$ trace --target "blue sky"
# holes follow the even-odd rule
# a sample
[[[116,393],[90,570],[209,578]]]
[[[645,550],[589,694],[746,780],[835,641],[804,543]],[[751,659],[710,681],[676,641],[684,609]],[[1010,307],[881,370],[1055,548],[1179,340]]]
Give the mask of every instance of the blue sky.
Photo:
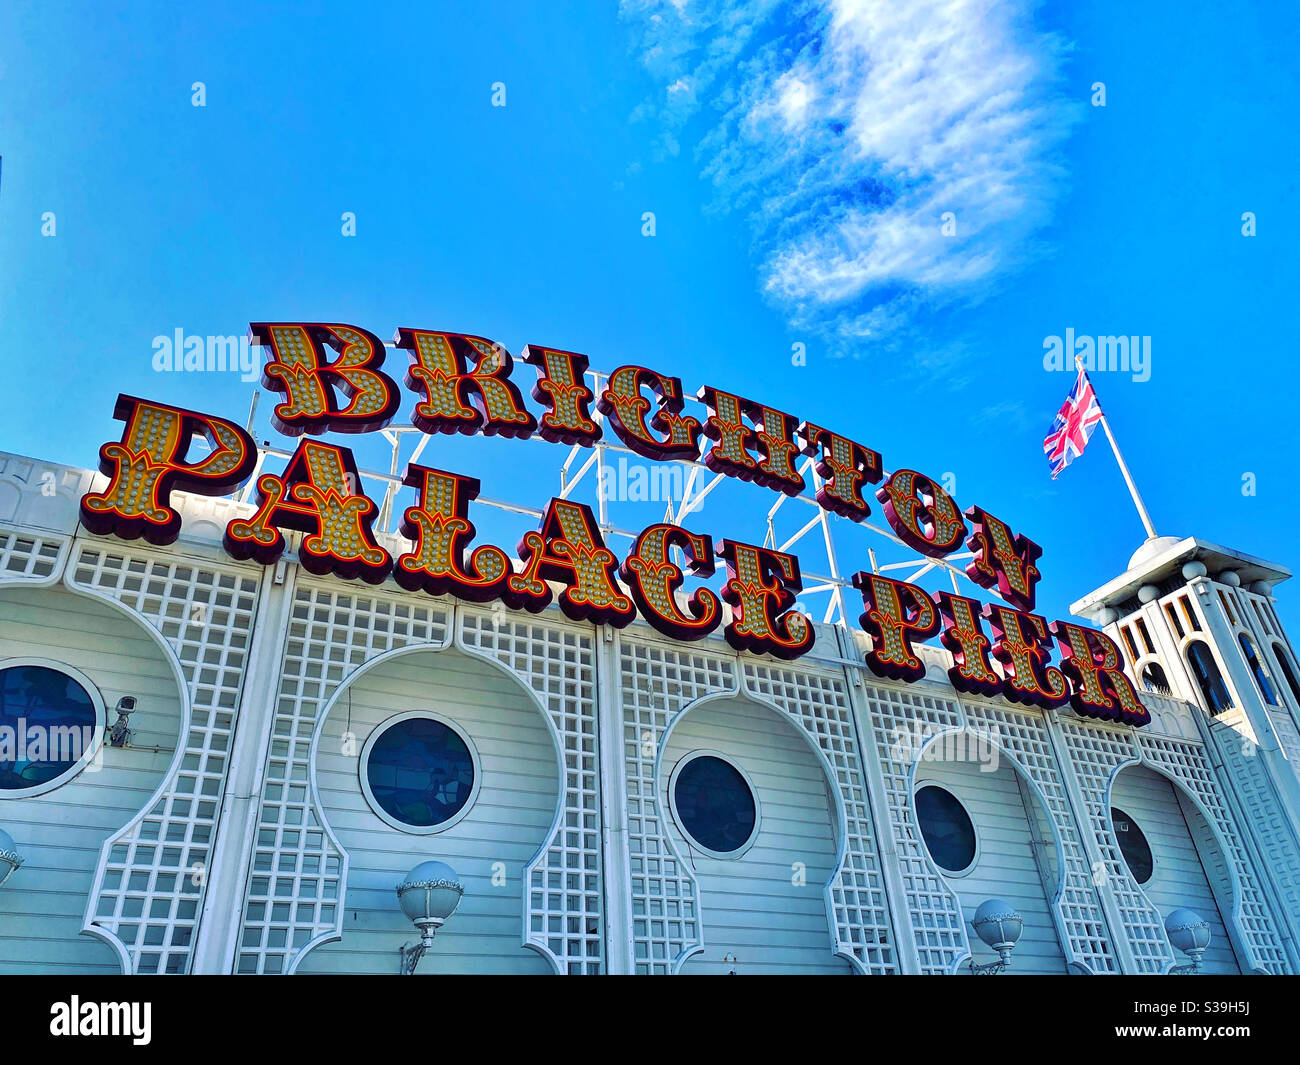
[[[85,467],[121,426],[110,417],[119,390],[243,420],[254,388],[233,376],[155,373],[154,336],[242,334],[251,320],[319,320],[359,324],[388,339],[399,325],[481,333],[517,352],[530,342],[585,352],[603,370],[631,361],[780,406],[881,450],[886,465],[951,475],[961,505],[980,504],[1043,544],[1042,612],[1064,618],[1071,601],[1119,572],[1144,535],[1102,436],[1053,483],[1040,443],[1073,378],[1043,370],[1044,338],[1065,334],[1151,336],[1150,379],[1103,372],[1093,379],[1161,534],[1193,534],[1294,566],[1293,381],[1287,293],[1296,287],[1297,24],[1289,4],[924,4],[638,3],[444,3],[350,10],[344,5],[7,4],[0,14],[0,331],[10,402],[0,448]],[[423,461],[483,478],[484,494],[542,507],[567,450],[557,444],[436,439]],[[711,495],[691,528],[760,543],[773,493],[739,483]],[[839,524],[843,569],[865,568],[870,536]],[[663,503],[619,503],[613,519],[629,529],[662,519]],[[514,546],[521,524],[478,511],[482,536]],[[365,466],[387,465],[374,440],[348,440]],[[1300,614],[1286,585],[1279,603],[1294,632]],[[262,403],[257,436],[292,447],[272,430]],[[825,568],[812,542],[799,552],[808,570]],[[192,107],[192,83],[204,82],[207,106]],[[1242,236],[1242,213],[1255,213],[1257,236]],[[341,235],[345,211],[356,213],[356,237]],[[1092,107],[1093,83],[1105,83],[1106,107]],[[506,107],[492,107],[493,83],[504,83]],[[792,345],[805,345],[807,366],[791,365]],[[956,235],[941,234],[942,212],[955,215]],[[791,508],[779,540],[803,522]]]

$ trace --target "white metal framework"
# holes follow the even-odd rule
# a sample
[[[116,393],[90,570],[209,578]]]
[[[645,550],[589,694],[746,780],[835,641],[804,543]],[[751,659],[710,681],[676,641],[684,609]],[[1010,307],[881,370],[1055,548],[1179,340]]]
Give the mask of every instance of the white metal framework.
[[[796,497],[779,493],[767,512],[763,546],[789,553],[801,544],[819,544],[827,572],[804,570],[801,601],[811,596],[825,597],[820,621],[851,628],[853,621],[845,596],[856,594],[839,560],[834,530],[856,525],[872,535],[914,556],[902,561],[879,563],[869,542],[864,554],[872,572],[891,575],[912,583],[937,570],[945,573],[954,593],[969,579],[960,563],[973,557],[970,551],[952,553],[944,558],[919,557],[886,526],[866,519],[858,524],[827,511],[815,499],[823,484],[813,458],[807,456],[796,467],[806,486]],[[592,445],[572,445],[558,471],[557,498],[571,499],[583,485],[593,483],[598,526],[604,537],[632,542],[639,534],[611,523],[609,512],[610,457],[629,457],[640,463],[684,468],[685,478],[679,499],[669,496],[662,521],[682,527],[719,486],[735,478],[711,470],[704,462],[681,459],[650,460],[612,438],[607,419],[593,407],[591,418],[602,427],[602,438]],[[375,529],[395,535],[402,516],[395,503],[405,465],[418,462],[433,438],[411,424],[397,424],[380,430],[391,454],[388,471],[358,468],[361,481],[374,483],[379,506]],[[267,457],[289,459],[293,451],[263,444],[259,447],[255,470],[237,498],[244,502],[252,501],[257,481]],[[543,509],[480,495],[474,504],[540,520]],[[810,514],[798,530],[778,543],[775,520],[787,506]],[[589,369],[584,375],[595,396],[601,395],[609,376]],[[408,437],[416,438],[409,455],[401,457]],[[980,589],[982,597],[998,597],[997,589]],[[538,436],[530,439],[552,447]],[[683,398],[704,407],[690,395]],[[251,411],[257,408],[256,394]]]

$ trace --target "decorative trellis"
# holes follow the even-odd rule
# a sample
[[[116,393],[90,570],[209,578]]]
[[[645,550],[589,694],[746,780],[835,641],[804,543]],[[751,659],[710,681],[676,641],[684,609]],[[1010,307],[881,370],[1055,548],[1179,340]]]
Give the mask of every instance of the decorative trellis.
[[[1098,728],[1064,716],[1060,726],[1075,777],[1083,797],[1086,819],[1104,867],[1105,882],[1119,912],[1130,949],[1139,972],[1148,974],[1161,973],[1173,964],[1174,960],[1159,911],[1151,904],[1131,874],[1111,827],[1109,789],[1112,778],[1121,767],[1139,761],[1139,753],[1132,732]]]
[[[701,942],[699,886],[691,870],[676,857],[670,845],[656,789],[655,770],[657,755],[669,722],[683,706],[707,694],[732,691],[736,688],[734,661],[715,655],[625,640],[621,641],[620,661],[627,796],[633,960],[636,973],[663,974],[674,972],[682,960]]]
[[[864,697],[876,748],[875,754],[882,776],[899,870],[922,972],[930,974],[949,974],[970,951],[960,901],[929,856],[914,817],[910,791],[910,778],[920,746],[899,738],[914,736],[922,729],[927,736],[959,728],[964,723],[956,702],[919,692],[868,685],[864,687]]]
[[[1231,917],[1250,957],[1245,959],[1249,967],[1272,973],[1286,973],[1288,969],[1285,951],[1279,939],[1232,818],[1229,814],[1202,744],[1139,733],[1136,741],[1145,761],[1172,777],[1194,796],[1211,818],[1233,872],[1235,883],[1234,912]]]
[[[250,640],[260,578],[222,567],[154,556],[144,557],[95,544],[81,546],[69,578],[71,585],[118,600],[161,633],[181,664],[191,706],[189,727],[180,740],[181,750],[152,805],[107,840],[88,902],[87,924],[117,941],[130,959],[130,971],[138,973],[184,973],[189,968],[198,913],[202,904],[215,824],[224,789],[229,752]]]
[[[882,869],[873,836],[867,788],[852,712],[842,673],[835,675],[773,666],[747,659],[742,667],[746,689],[780,707],[822,752],[831,767],[846,817],[845,852],[828,889],[837,952],[850,956],[864,973],[879,974],[897,972],[897,954],[893,943]]]
[[[25,579],[35,582],[49,580],[59,569],[61,552],[71,542],[62,537],[33,535],[26,535],[13,531],[0,531],[0,580],[17,582]]]
[[[303,578],[295,589],[263,786],[239,940],[237,971],[243,973],[279,973],[291,971],[309,942],[342,930],[343,853],[326,830],[311,797],[309,754],[319,715],[339,686],[365,662],[389,650],[423,644],[442,646],[447,638],[447,610],[436,601],[356,591]]]
[[[1240,800],[1249,813],[1252,833],[1273,872],[1273,881],[1281,895],[1282,906],[1290,913],[1300,918],[1300,856],[1297,852],[1285,810],[1277,800],[1272,790],[1259,748],[1252,740],[1216,722],[1212,727],[1213,735],[1218,738],[1218,749],[1231,777]]]
[[[577,631],[536,620],[522,620],[519,615],[460,608],[459,635],[465,646],[496,658],[537,693],[562,741],[564,778],[562,814],[550,838],[526,869],[525,934],[528,943],[548,956],[561,974],[597,974],[603,969],[603,920],[598,739],[597,735],[593,638],[590,630]]]
[[[633,961],[637,973],[672,973],[702,942],[698,883],[691,869],[677,858],[669,840],[656,784],[656,764],[667,729],[686,706],[707,695],[747,692],[776,706],[818,747],[832,768],[835,789],[846,814],[845,854],[831,878],[828,894],[836,951],[851,959],[862,972],[896,972],[897,965],[880,862],[872,833],[865,778],[851,709],[842,676],[745,661],[743,677],[737,677],[734,658],[624,638],[620,656],[627,797]]]
[[[992,703],[962,703],[969,725],[996,738],[997,745],[1011,755],[1037,788],[1058,834],[1063,861],[1061,892],[1052,902],[1066,936],[1065,951],[1069,961],[1092,973],[1115,973],[1119,969],[1092,878],[1090,865],[1051,743],[1051,738],[1043,714]]]

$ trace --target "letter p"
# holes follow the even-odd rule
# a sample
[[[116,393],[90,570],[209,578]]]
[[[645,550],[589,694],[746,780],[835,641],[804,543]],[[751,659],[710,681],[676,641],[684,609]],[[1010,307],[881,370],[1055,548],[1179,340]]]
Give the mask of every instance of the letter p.
[[[80,503],[81,522],[93,533],[131,539],[143,538],[155,546],[167,546],[179,537],[181,515],[169,505],[172,490],[184,490],[207,496],[222,496],[234,490],[250,477],[256,462],[256,444],[244,429],[228,420],[124,395],[118,397],[113,417],[126,423],[121,440],[105,443],[100,449],[100,471],[111,479],[103,491],[86,493]],[[195,435],[207,438],[211,451],[191,462],[188,456]]]

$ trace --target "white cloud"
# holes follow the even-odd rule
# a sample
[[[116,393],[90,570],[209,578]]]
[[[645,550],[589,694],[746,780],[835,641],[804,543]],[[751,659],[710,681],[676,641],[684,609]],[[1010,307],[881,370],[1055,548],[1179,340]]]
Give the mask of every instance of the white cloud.
[[[1034,28],[1029,0],[832,0],[825,2],[624,0],[623,15],[642,29],[642,60],[667,87],[667,103],[658,110],[659,153],[683,140],[697,143],[704,172],[715,184],[722,207],[747,211],[755,232],[762,289],[798,323],[847,340],[905,330],[917,310],[956,299],[976,299],[1039,250],[1033,235],[1048,221],[1064,180],[1054,154],[1076,113],[1058,94],[1062,42]],[[955,215],[956,236],[943,234],[944,212]]]

